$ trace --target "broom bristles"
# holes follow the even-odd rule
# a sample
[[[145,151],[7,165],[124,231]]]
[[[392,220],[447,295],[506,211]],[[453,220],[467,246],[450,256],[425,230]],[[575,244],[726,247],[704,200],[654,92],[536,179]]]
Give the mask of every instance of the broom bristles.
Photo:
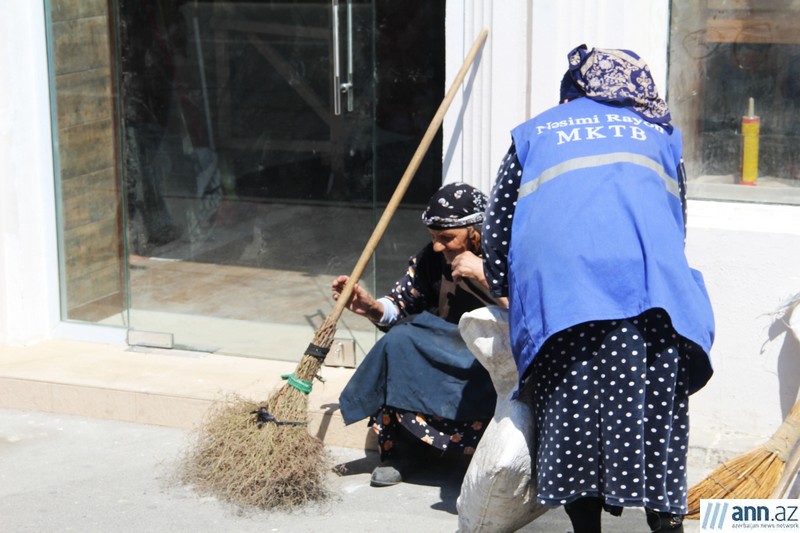
[[[794,405],[785,419],[770,439],[765,443],[722,464],[705,479],[691,488],[688,494],[688,511],[687,518],[699,518],[701,499],[769,499],[778,485],[788,459],[788,455],[800,440],[800,400]]]
[[[269,421],[259,428],[254,413],[261,405],[233,394],[213,405],[203,424],[197,430],[193,448],[182,456],[177,473],[178,481],[194,487],[200,493],[213,495],[222,500],[244,508],[257,508],[267,510],[289,510],[312,502],[326,500],[330,495],[325,486],[332,462],[322,442],[309,434],[306,425],[278,425]],[[285,385],[265,406],[278,421],[306,422],[306,395]]]
[[[269,398],[264,406],[233,394],[212,406],[206,418],[197,430],[193,449],[185,452],[179,463],[177,477],[180,482],[192,486],[201,493],[210,494],[240,507],[270,510],[290,510],[308,503],[327,499],[330,493],[325,487],[327,475],[331,468],[332,461],[322,442],[308,433],[307,393],[297,388],[290,379]],[[306,354],[301,358],[292,377],[302,381],[312,382],[322,365],[322,359]],[[329,316],[315,333],[314,345],[323,348],[330,347],[335,331],[335,319]],[[275,420],[260,424],[256,411],[266,408],[267,414]]]
[[[685,518],[694,519],[699,518],[701,499],[765,499],[769,498],[780,479],[785,463],[777,453],[770,451],[762,445],[750,451],[735,457],[719,466],[702,481],[690,488],[688,495],[688,513]]]

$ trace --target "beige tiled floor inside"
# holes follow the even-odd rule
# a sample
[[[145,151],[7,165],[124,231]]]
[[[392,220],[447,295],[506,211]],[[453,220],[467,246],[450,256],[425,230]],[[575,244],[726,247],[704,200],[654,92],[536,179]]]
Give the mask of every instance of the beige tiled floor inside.
[[[103,322],[122,326],[128,319],[133,330],[149,332],[169,332],[174,334],[174,345],[198,351],[297,362],[333,305],[330,287],[333,275],[314,275],[293,271],[135,257],[131,261],[132,308],[129,317],[113,316]],[[354,340],[356,355],[360,361],[377,338],[377,330],[369,321],[346,311],[337,322],[337,337]]]

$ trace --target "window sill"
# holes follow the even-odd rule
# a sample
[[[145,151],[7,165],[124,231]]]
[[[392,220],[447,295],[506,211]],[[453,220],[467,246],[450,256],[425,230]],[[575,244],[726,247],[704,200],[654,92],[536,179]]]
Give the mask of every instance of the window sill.
[[[706,175],[689,181],[687,185],[687,194],[690,199],[730,201],[775,204],[800,205],[800,181],[767,177],[759,178],[754,186],[736,183],[738,178],[732,175]]]

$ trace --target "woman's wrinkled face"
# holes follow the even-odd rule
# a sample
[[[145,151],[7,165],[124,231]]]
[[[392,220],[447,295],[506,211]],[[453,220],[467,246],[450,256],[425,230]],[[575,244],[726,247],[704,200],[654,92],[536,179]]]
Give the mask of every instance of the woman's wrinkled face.
[[[453,259],[460,254],[466,251],[470,251],[477,254],[480,241],[480,234],[471,226],[467,227],[443,229],[439,230],[428,228],[433,246],[434,251],[443,253],[447,263],[452,263]]]

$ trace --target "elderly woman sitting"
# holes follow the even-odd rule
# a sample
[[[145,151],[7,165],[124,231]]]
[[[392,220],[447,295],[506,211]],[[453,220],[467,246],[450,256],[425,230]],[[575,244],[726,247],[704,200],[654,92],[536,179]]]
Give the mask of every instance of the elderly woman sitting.
[[[452,183],[444,186],[432,197],[422,217],[432,241],[411,259],[405,273],[388,295],[377,300],[357,284],[347,308],[368,318],[387,333],[376,344],[361,363],[339,398],[345,423],[350,424],[368,417],[370,425],[377,434],[382,464],[372,472],[372,486],[387,486],[400,483],[418,458],[411,451],[415,444],[424,443],[444,454],[472,454],[495,408],[496,394],[489,375],[468,349],[460,336],[457,324],[463,313],[489,305],[505,305],[505,299],[491,296],[483,272],[481,253],[481,230],[486,202],[485,194],[465,183]],[[335,300],[347,282],[347,276],[340,276],[332,284]]]

